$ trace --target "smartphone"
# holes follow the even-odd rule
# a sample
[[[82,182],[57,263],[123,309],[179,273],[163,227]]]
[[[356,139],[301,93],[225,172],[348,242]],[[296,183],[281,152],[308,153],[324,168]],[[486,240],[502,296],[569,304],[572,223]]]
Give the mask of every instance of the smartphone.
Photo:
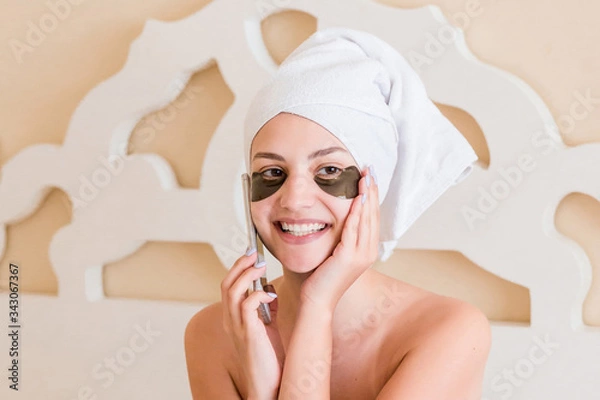
[[[248,240],[251,248],[256,248],[258,253],[255,265],[264,260],[264,249],[263,244],[258,235],[252,219],[250,206],[251,200],[251,195],[250,186],[251,182],[250,177],[247,173],[241,175],[242,180],[244,201]],[[265,303],[261,303],[258,310],[260,317],[265,324],[269,324],[271,320],[269,305]],[[265,270],[265,274],[258,279],[253,281],[252,288],[253,291],[259,290],[263,290],[264,286],[267,285],[266,268]]]

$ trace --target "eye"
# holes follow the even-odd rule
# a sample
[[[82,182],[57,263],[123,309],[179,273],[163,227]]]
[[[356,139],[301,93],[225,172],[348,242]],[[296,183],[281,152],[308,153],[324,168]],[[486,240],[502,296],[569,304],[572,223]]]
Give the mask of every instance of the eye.
[[[334,179],[338,177],[342,171],[340,168],[333,166],[328,166],[321,168],[318,172],[321,177],[325,179]],[[322,171],[326,171],[322,174],[320,172]]]
[[[271,179],[271,180],[283,177],[285,174],[281,169],[275,168],[270,168],[261,172],[262,177],[268,180]]]

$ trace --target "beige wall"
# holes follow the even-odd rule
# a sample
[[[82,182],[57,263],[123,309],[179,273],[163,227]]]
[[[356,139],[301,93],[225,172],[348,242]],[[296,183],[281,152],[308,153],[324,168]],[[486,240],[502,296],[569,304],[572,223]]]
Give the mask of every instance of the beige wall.
[[[130,43],[139,35],[145,19],[177,20],[200,9],[209,2],[187,0],[85,1],[65,11],[65,18],[33,45],[16,52],[15,45],[28,46],[27,37],[31,24],[37,27],[50,10],[46,1],[12,2],[0,0],[0,146],[0,165],[34,142],[61,144],[74,109],[89,90],[121,69],[125,61]],[[597,22],[600,4],[592,1],[440,0],[429,2],[418,0],[384,0],[390,6],[408,8],[437,3],[451,22],[465,29],[466,42],[476,56],[521,78],[540,94],[559,124],[565,121],[576,101],[573,93],[590,91],[593,98],[600,98],[600,26]],[[105,268],[105,289],[107,296],[197,301],[218,301],[218,284],[226,272],[209,245],[200,244],[152,242],[145,245],[136,253]],[[529,318],[529,290],[494,276],[457,253],[437,251],[398,251],[389,261],[377,268],[396,277],[439,293],[458,297],[477,305],[492,319],[527,322]],[[189,104],[148,143],[138,144],[133,134],[129,152],[156,152],[171,162],[181,187],[198,188],[202,162],[210,136],[234,98],[215,65],[195,74],[188,86],[199,90],[191,92]],[[71,205],[62,191],[51,191],[36,213],[7,227],[7,249],[1,260],[0,280],[6,280],[8,261],[22,265],[21,286],[23,291],[57,295],[57,282],[48,259],[48,246],[54,232],[71,221]],[[594,265],[594,279],[584,307],[584,322],[600,327],[600,203],[587,196],[575,194],[563,199],[556,216],[557,229],[581,245]],[[317,27],[314,17],[286,11],[263,22],[265,39],[274,59],[279,62]],[[564,140],[571,146],[600,140],[600,104],[595,104],[586,117],[563,129]],[[463,132],[476,149],[485,166],[491,157],[482,133],[473,119],[463,111],[440,105],[442,110]],[[136,132],[152,119],[159,111],[137,124]]]

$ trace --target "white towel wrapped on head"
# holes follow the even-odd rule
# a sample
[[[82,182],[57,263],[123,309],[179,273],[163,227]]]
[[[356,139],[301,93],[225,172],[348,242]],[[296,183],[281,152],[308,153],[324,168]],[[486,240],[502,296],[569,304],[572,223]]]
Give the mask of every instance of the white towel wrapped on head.
[[[419,77],[402,56],[390,45],[370,33],[347,28],[336,27],[320,30],[313,34],[287,57],[274,75],[258,93],[251,104],[246,117],[244,129],[246,165],[250,173],[250,149],[253,138],[264,124],[281,112],[296,114],[320,124],[344,143],[361,169],[373,163],[377,175],[380,201],[380,236],[379,259],[385,261],[392,253],[399,239],[422,213],[452,185],[466,177],[477,157],[472,148],[456,128],[440,112],[428,97],[424,86]]]

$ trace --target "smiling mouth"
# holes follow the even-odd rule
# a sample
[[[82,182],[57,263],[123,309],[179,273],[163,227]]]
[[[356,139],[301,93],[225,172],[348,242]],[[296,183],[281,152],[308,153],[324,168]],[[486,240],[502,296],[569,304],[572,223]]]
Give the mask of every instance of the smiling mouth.
[[[302,237],[311,235],[324,230],[331,226],[330,224],[321,223],[305,224],[298,225],[294,224],[286,224],[288,223],[278,221],[274,223],[277,228],[282,232],[296,237]]]

